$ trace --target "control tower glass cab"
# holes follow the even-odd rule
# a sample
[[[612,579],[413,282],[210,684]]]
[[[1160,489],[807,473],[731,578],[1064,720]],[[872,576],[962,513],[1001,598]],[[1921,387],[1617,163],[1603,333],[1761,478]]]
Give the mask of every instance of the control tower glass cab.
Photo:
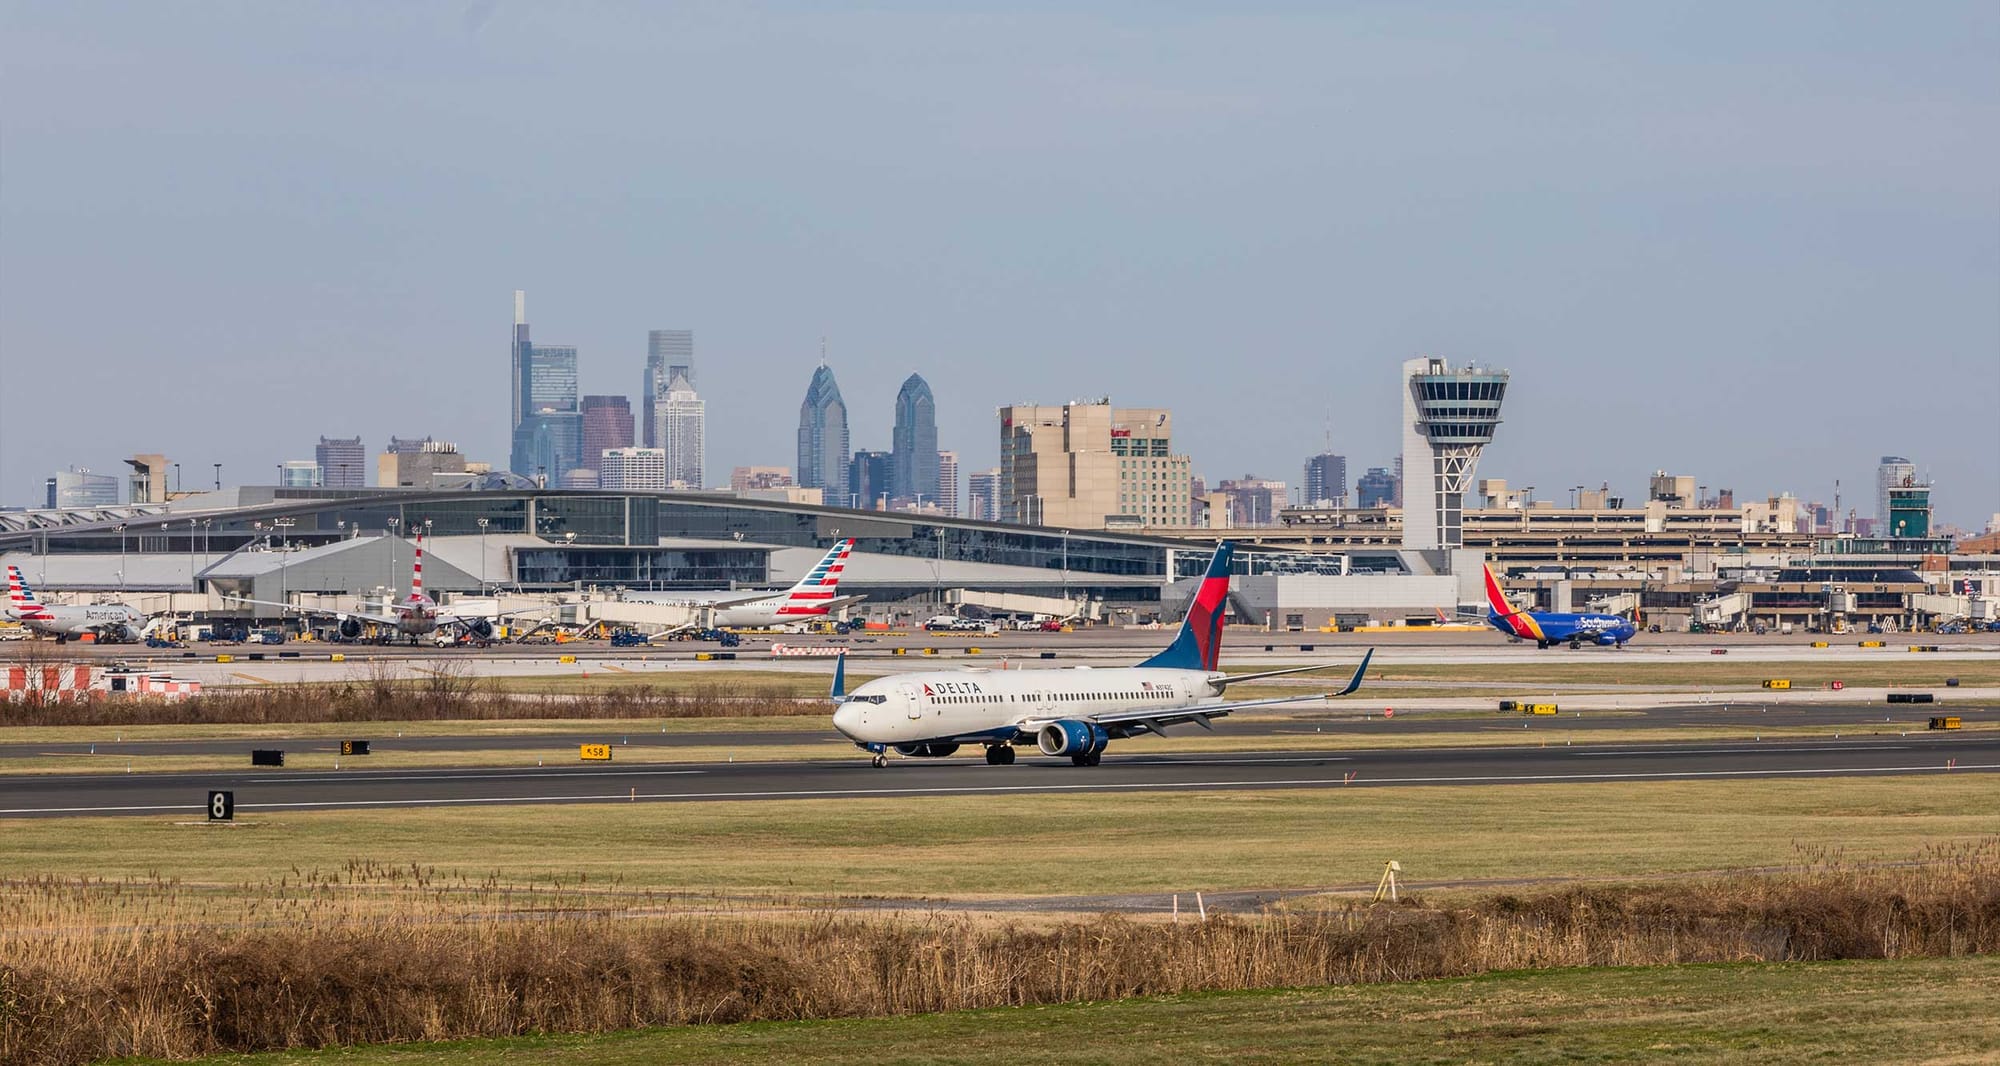
[[[1509,379],[1508,372],[1471,365],[1454,369],[1443,359],[1428,357],[1405,362],[1404,433],[1404,547],[1417,550],[1461,549],[1463,497],[1473,486],[1477,461],[1483,447],[1493,439]]]

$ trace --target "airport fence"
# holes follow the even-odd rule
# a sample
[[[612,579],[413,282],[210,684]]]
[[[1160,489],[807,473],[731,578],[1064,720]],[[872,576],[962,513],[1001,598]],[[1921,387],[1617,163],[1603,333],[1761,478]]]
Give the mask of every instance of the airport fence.
[[[80,1063],[123,1054],[178,1058],[225,1052],[762,1020],[871,1016],[1205,991],[1428,979],[1520,968],[1954,956],[2000,950],[2000,848],[1989,842],[1934,850],[1903,866],[1852,868],[1816,855],[1799,872],[1661,885],[1580,887],[1453,902],[1413,899],[1378,905],[1346,900],[1302,912],[1170,922],[1118,917],[1019,919],[933,913],[908,917],[837,911],[757,913],[745,906],[690,912],[671,896],[465,882],[413,868],[390,870],[361,863],[229,893],[162,882],[0,881],[0,1063]]]

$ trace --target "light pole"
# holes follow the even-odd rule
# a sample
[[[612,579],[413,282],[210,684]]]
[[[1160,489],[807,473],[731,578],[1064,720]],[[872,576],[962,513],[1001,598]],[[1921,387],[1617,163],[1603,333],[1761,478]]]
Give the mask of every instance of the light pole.
[[[127,545],[126,534],[127,526],[122,523],[114,527],[121,537],[121,563],[119,573],[121,595],[125,586],[124,576],[127,563]]]
[[[221,488],[220,471],[222,464],[218,462],[212,464],[214,468],[214,487],[218,492]]]
[[[195,530],[198,524],[197,519],[188,519],[189,531],[188,555],[190,571],[190,592],[195,591],[197,584],[196,580],[197,572],[194,564],[195,544]]]
[[[1067,602],[1070,598],[1068,571],[1068,560],[1067,545],[1070,531],[1065,529],[1061,531],[1061,565],[1063,597]]]
[[[390,565],[389,586],[392,592],[395,586],[396,562],[396,548],[398,533],[403,521],[398,517],[391,517],[385,521],[391,537],[391,552]]]
[[[288,531],[295,523],[295,519],[288,517],[273,519],[273,526],[280,530],[281,538],[280,556],[281,564],[281,627],[284,623],[284,615],[289,609],[289,601],[287,575],[288,551]]]
[[[936,586],[936,597],[941,610],[944,603],[942,591],[942,570],[944,563],[944,546],[946,530],[941,525],[933,530],[937,541],[937,566],[935,574]]]
[[[485,535],[490,520],[485,517],[476,518],[476,524],[480,532],[480,571],[482,594],[486,593],[487,585],[487,563],[485,551]]]

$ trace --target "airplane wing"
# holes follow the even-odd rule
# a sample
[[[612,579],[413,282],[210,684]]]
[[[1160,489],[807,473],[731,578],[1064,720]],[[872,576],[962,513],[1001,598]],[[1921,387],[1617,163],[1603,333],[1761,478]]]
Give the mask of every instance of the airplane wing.
[[[236,596],[224,596],[223,603],[253,604],[276,607],[288,612],[315,617],[328,617],[340,620],[354,619],[384,625],[397,625],[403,618],[396,614],[382,615],[359,611],[349,612],[324,610]]]
[[[1254,700],[1223,701],[1171,709],[1144,707],[1085,716],[1083,720],[1104,726],[1114,736],[1128,736],[1138,731],[1164,735],[1166,727],[1191,723],[1208,729],[1210,720],[1247,708],[1319,701],[1349,694],[1360,688],[1372,655],[1372,648],[1354,672],[1346,686],[1339,691],[1304,693],[1298,695]],[[1016,727],[1023,733],[1031,734],[1050,722],[1064,720],[1063,715],[1023,719]],[[1300,670],[1286,670],[1275,673],[1296,673]]]
[[[1231,675],[1213,680],[1211,683],[1220,687],[1275,677],[1304,673],[1328,668],[1335,664],[1319,664],[1246,674]],[[1348,686],[1340,692],[1331,695],[1345,695],[1357,689],[1372,656],[1372,648],[1365,655]]]

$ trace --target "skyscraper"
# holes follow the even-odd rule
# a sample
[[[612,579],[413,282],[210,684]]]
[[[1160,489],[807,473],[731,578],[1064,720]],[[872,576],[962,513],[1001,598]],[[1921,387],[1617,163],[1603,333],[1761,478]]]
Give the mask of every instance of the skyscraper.
[[[578,403],[577,374],[577,350],[571,346],[534,346],[525,317],[525,293],[515,291],[515,324],[512,358],[514,401],[511,426],[510,469],[525,476],[545,475],[554,484],[565,471],[579,466],[581,458],[581,414]]]
[[[936,453],[938,471],[936,497],[940,510],[947,516],[955,517],[960,514],[959,471],[958,454],[953,451],[941,451]]]
[[[895,458],[890,493],[891,497],[914,501],[920,497],[934,498],[938,490],[937,436],[934,399],[931,389],[920,375],[912,374],[903,383],[896,397],[891,449]]]
[[[331,488],[364,488],[366,481],[366,454],[360,437],[350,438],[329,438],[321,435],[315,450],[315,460],[318,468],[319,484]]]
[[[634,421],[628,398],[617,395],[589,395],[582,398],[582,435],[580,467],[602,474],[601,460],[604,450],[633,447],[634,443]]]
[[[1357,505],[1362,508],[1372,508],[1393,506],[1398,493],[1397,481],[1387,468],[1369,468],[1356,483]]]
[[[1344,456],[1328,452],[1310,457],[1305,464],[1303,505],[1307,507],[1344,507],[1346,495],[1346,461]]]
[[[967,516],[973,520],[1000,521],[1001,493],[1001,470],[996,467],[970,473],[968,480],[969,484]]]
[[[1906,457],[1885,455],[1881,457],[1877,475],[1878,495],[1876,514],[1879,528],[1888,530],[1887,535],[1894,535],[1890,520],[1892,509],[1890,498],[1892,489],[1915,483],[1916,467]]]
[[[676,370],[681,371],[689,389],[694,389],[693,336],[692,330],[651,330],[648,335],[648,353],[641,393],[641,430],[646,447],[665,447],[656,437],[658,430],[658,404],[665,398]]]
[[[95,507],[111,507],[119,504],[119,486],[117,477],[92,473],[89,469],[72,466],[49,477],[46,481],[46,505],[49,509]]]
[[[801,406],[797,442],[797,483],[800,487],[821,489],[829,496],[836,496],[845,491],[845,479],[850,447],[847,411],[832,371],[823,363],[815,370]]]
[[[846,499],[831,501],[837,503],[844,502],[858,509],[886,509],[894,476],[894,463],[892,453],[883,451],[857,450],[852,455],[845,484]]]
[[[705,435],[705,404],[693,389],[687,366],[673,367],[667,391],[658,402],[656,413],[659,422],[655,435],[659,448],[666,453],[667,481],[695,489],[703,488]]]

